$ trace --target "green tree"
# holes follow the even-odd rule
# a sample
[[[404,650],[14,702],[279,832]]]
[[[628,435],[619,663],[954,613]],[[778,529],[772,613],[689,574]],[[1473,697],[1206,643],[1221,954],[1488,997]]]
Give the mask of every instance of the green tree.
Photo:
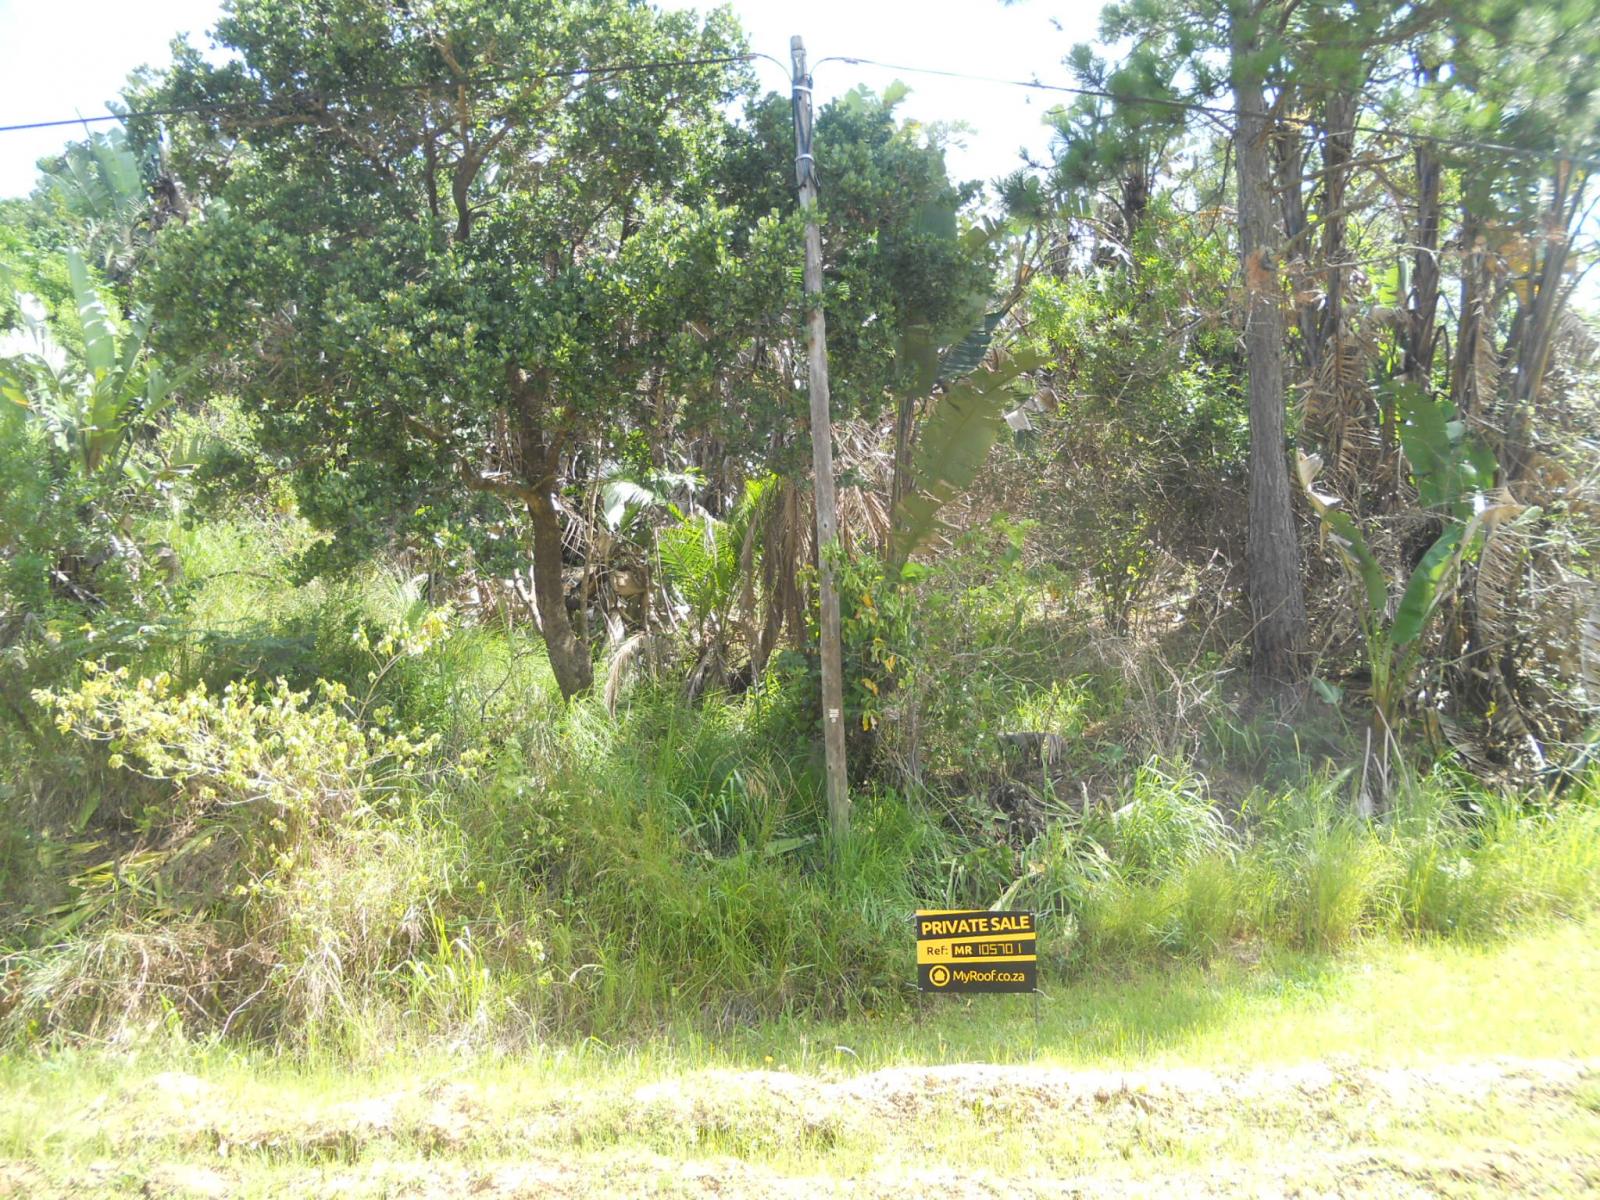
[[[1306,621],[1298,539],[1292,509],[1285,429],[1287,396],[1284,374],[1285,345],[1279,272],[1282,232],[1273,206],[1270,138],[1273,133],[1270,99],[1281,92],[1293,58],[1292,23],[1299,5],[1289,0],[1200,0],[1179,6],[1134,0],[1107,8],[1102,29],[1107,40],[1132,37],[1144,44],[1142,53],[1181,63],[1190,87],[1186,98],[1210,104],[1226,93],[1232,100],[1232,148],[1236,174],[1236,246],[1245,293],[1244,334],[1250,431],[1247,589],[1252,617],[1252,680],[1260,693],[1294,684],[1302,676]]]
[[[635,0],[448,0],[390,7],[359,0],[238,0],[215,32],[233,58],[219,67],[184,49],[160,96],[172,106],[213,106],[178,120],[171,129],[173,170],[194,190],[197,212],[163,239],[153,292],[167,345],[206,355],[214,386],[233,390],[261,416],[266,448],[291,466],[304,513],[339,535],[308,568],[353,560],[385,541],[455,529],[473,534],[482,553],[509,561],[523,543],[514,511],[527,514],[538,620],[559,686],[568,697],[591,685],[592,663],[569,618],[563,576],[562,485],[631,410],[662,394],[715,404],[715,366],[753,296],[774,287],[765,250],[782,232],[774,223],[754,231],[745,256],[731,254],[733,213],[713,203],[708,172],[725,127],[722,108],[745,84],[737,31],[728,15],[662,14]],[[606,68],[638,63],[672,65],[623,71]]]
[[[1088,220],[1102,246],[1100,260],[1129,262],[1134,236],[1154,197],[1168,159],[1185,132],[1188,117],[1173,81],[1180,62],[1139,47],[1113,66],[1086,45],[1078,45],[1067,60],[1080,84],[1096,94],[1083,96],[1069,106],[1052,111],[1046,119],[1056,132],[1051,184],[1072,216]],[[1098,209],[1104,207],[1108,219],[1101,219]]]
[[[20,287],[5,297],[15,318],[0,312],[0,697],[0,708],[31,740],[37,733],[25,699],[34,685],[49,679],[93,641],[107,653],[131,626],[142,626],[159,611],[176,563],[169,546],[150,551],[144,518],[166,499],[186,464],[155,436],[183,373],[169,372],[148,348],[149,323],[143,312],[119,321],[108,308],[108,293],[79,252],[69,249],[61,265],[72,299],[52,306]],[[37,270],[25,260],[17,278],[50,284],[55,270]]]
[[[961,224],[981,192],[978,184],[951,181],[938,131],[896,117],[896,110],[908,89],[896,83],[881,94],[856,88],[817,113],[814,147],[823,179],[820,199],[832,409],[836,420],[876,419],[890,401],[899,409],[928,396],[938,380],[941,357],[980,325],[993,290],[994,248],[981,229]],[[733,138],[725,170],[725,195],[744,212],[751,229],[765,213],[794,211],[793,130],[789,97],[770,95],[751,105]],[[767,386],[804,354],[798,337],[802,312],[792,295],[787,313],[775,310],[760,347],[776,369]],[[797,391],[794,405],[769,407],[785,422],[777,438],[804,458],[804,399]],[[772,430],[761,427],[756,434],[770,445]]]

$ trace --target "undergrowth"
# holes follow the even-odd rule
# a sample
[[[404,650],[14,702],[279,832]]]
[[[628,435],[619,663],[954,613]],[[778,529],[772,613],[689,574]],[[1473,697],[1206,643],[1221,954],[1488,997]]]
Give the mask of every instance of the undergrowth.
[[[1323,952],[1367,936],[1492,938],[1528,921],[1588,914],[1600,893],[1600,779],[1581,780],[1558,804],[1490,791],[1445,765],[1407,781],[1377,820],[1356,817],[1356,779],[1227,717],[1202,669],[1165,690],[1122,642],[1095,646],[1049,622],[1028,579],[966,591],[960,620],[979,629],[951,671],[918,673],[916,653],[941,639],[907,640],[906,686],[936,719],[918,750],[921,783],[883,771],[857,789],[850,836],[829,841],[804,670],[778,659],[747,693],[686,700],[676,683],[635,682],[613,713],[598,699],[559,703],[536,639],[429,604],[423,580],[375,571],[341,585],[296,584],[276,566],[294,535],[219,525],[188,550],[216,570],[185,585],[187,621],[101,646],[35,700],[55,718],[32,744],[6,743],[17,802],[0,848],[0,903],[6,941],[0,976],[0,1032],[12,1046],[222,1038],[347,1057],[396,1045],[505,1046],[584,1037],[623,1042],[686,1021],[715,1034],[787,1017],[849,1019],[913,1005],[909,917],[917,907],[1009,904],[1039,911],[1046,977],[1098,972],[1107,965],[1251,957],[1266,946]],[[1056,734],[1063,761],[1038,786],[1031,826],[1007,807],[1006,760],[995,734],[1011,727]],[[895,719],[907,696],[887,693],[881,745],[905,750]],[[1006,687],[995,686],[993,663],[1011,655]],[[256,552],[261,572],[225,567]]]

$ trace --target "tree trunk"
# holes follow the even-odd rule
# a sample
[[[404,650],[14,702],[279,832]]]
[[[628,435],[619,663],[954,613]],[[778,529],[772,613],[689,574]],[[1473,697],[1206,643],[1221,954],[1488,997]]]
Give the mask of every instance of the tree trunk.
[[[1541,259],[1538,247],[1533,252],[1533,262],[1506,347],[1508,364],[1514,364],[1515,372],[1510,382],[1511,409],[1499,462],[1505,484],[1523,479],[1532,450],[1534,416],[1562,312],[1571,288],[1564,282],[1575,233],[1581,217],[1587,180],[1569,161],[1557,161],[1550,182],[1550,200],[1543,231]]]
[[[554,495],[559,481],[560,439],[551,437],[542,418],[545,410],[542,380],[532,379],[513,365],[507,365],[507,384],[513,398],[513,418],[525,498],[533,531],[533,591],[536,619],[557,684],[565,700],[588,691],[593,683],[593,667],[585,643],[576,635],[567,611],[560,518]]]
[[[585,647],[575,634],[566,607],[562,565],[562,542],[558,511],[551,490],[541,489],[529,497],[528,508],[533,528],[533,585],[537,619],[556,681],[564,698],[568,699],[588,691],[593,681],[592,663]]]
[[[1344,211],[1354,149],[1354,126],[1358,105],[1354,92],[1339,91],[1326,98],[1323,105],[1324,130],[1322,152],[1323,184],[1321,206],[1322,243],[1321,256],[1325,275],[1324,292],[1325,298],[1318,335],[1320,353],[1324,353],[1342,336],[1344,291],[1350,265],[1346,243],[1347,216]]]
[[[1458,271],[1460,282],[1459,314],[1451,376],[1450,396],[1460,418],[1476,425],[1493,422],[1496,416],[1496,394],[1498,386],[1498,359],[1492,344],[1492,288],[1488,268],[1488,254],[1483,227],[1468,207],[1463,205],[1459,241],[1463,248],[1461,265]]]
[[[1273,138],[1271,162],[1276,172],[1275,189],[1281,208],[1282,226],[1287,252],[1284,268],[1288,273],[1295,298],[1295,319],[1299,334],[1298,344],[1305,380],[1314,381],[1321,365],[1323,316],[1327,306],[1324,299],[1310,299],[1304,295],[1311,280],[1312,234],[1305,178],[1307,151],[1306,142],[1300,134]]]
[[[1246,346],[1250,427],[1248,557],[1247,583],[1253,623],[1251,686],[1258,696],[1284,692],[1296,686],[1302,677],[1306,620],[1298,541],[1293,516],[1285,437],[1284,332],[1273,225],[1267,118],[1262,74],[1259,8],[1232,16],[1232,81],[1237,103],[1236,146],[1240,249],[1246,296]]]
[[[885,560],[895,562],[896,543],[894,514],[898,514],[903,498],[912,484],[910,479],[915,410],[915,399],[909,396],[897,396],[894,432],[895,440],[893,454],[889,512],[891,516],[883,550]]]
[[[1437,341],[1436,317],[1440,292],[1441,277],[1439,255],[1442,166],[1429,148],[1420,146],[1414,151],[1418,186],[1416,224],[1412,235],[1414,246],[1413,284],[1403,332],[1403,374],[1411,382],[1431,392],[1431,379]]]

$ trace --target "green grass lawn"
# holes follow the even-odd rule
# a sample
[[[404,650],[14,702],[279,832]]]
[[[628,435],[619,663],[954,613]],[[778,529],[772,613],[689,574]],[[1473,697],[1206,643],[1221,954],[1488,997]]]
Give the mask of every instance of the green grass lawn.
[[[719,1039],[671,1031],[623,1047],[592,1041],[495,1057],[483,1050],[405,1054],[362,1065],[156,1043],[132,1051],[86,1050],[0,1062],[0,1195],[53,1196],[551,1195],[1056,1194],[1064,1179],[1103,1194],[1224,1194],[1321,1189],[1357,1194],[1567,1195],[1600,1182],[1600,924],[1562,923],[1491,945],[1370,943],[1336,959],[1278,953],[1049,983],[1035,1013],[1027,996],[930,1001],[908,1012],[839,1025],[773,1024]]]
[[[1169,967],[1045,984],[1036,1010],[1030,997],[932,998],[916,1012],[889,1020],[820,1027],[778,1025],[751,1031],[714,1051],[732,1063],[757,1063],[769,1056],[794,1069],[865,1069],[898,1064],[979,1061],[1045,1063],[1071,1066],[1182,1065],[1236,1067],[1338,1056],[1362,1061],[1406,1064],[1496,1054],[1532,1057],[1600,1054],[1600,923],[1568,923],[1525,938],[1490,945],[1453,943],[1375,943],[1347,956],[1329,957],[1273,950],[1257,963],[1225,958],[1206,965]]]

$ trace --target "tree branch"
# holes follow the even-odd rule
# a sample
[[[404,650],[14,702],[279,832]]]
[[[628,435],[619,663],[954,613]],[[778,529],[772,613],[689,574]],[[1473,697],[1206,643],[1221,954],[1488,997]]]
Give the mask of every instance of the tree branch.
[[[469,489],[499,496],[509,502],[527,506],[537,494],[537,490],[518,483],[502,473],[486,474],[479,472],[455,446],[448,434],[413,414],[405,413],[402,418],[406,426],[448,453],[462,481]]]

